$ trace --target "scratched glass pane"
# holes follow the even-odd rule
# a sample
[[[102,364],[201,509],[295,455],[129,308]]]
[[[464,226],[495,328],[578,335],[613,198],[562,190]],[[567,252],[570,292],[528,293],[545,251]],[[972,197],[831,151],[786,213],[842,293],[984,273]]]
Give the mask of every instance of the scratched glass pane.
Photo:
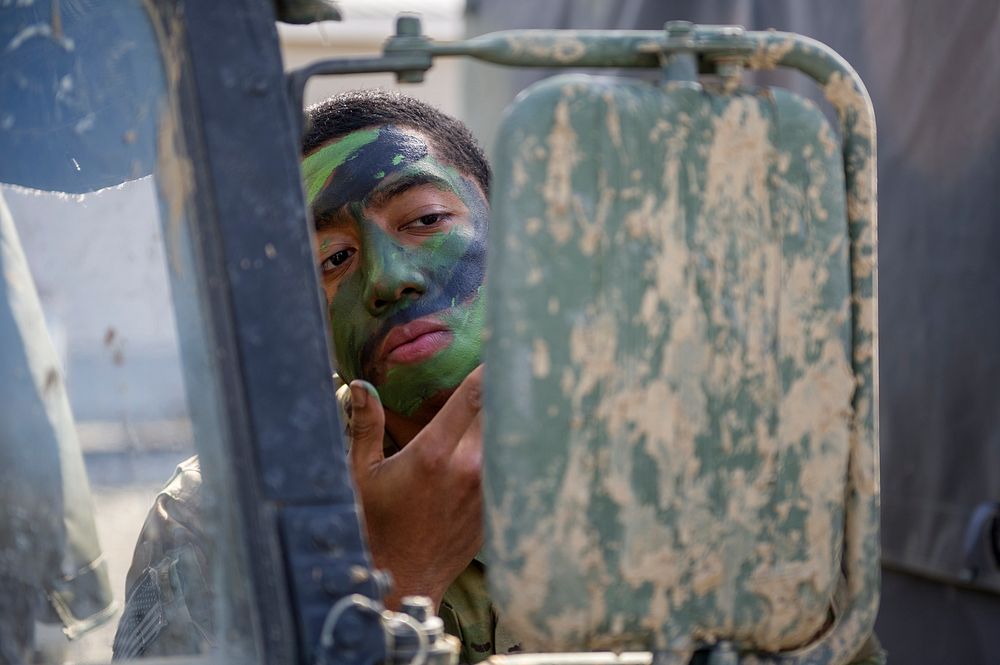
[[[156,29],[142,2],[3,3],[0,7],[0,260],[5,287],[0,292],[0,584],[0,662],[108,662],[114,657],[175,657],[182,663],[204,653],[252,662],[250,628],[234,595],[243,562],[239,554],[225,550],[232,539],[231,500],[208,472],[203,487],[197,457],[217,455],[219,394],[214,388],[193,270],[185,193],[178,189],[176,157],[182,120],[170,97]]]

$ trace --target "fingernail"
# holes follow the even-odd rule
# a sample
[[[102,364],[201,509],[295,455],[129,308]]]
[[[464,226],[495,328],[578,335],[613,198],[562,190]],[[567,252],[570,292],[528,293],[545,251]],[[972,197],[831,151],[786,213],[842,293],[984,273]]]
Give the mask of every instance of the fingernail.
[[[352,407],[355,408],[363,409],[366,405],[368,397],[368,392],[363,385],[356,381],[350,384],[350,389],[352,401]]]

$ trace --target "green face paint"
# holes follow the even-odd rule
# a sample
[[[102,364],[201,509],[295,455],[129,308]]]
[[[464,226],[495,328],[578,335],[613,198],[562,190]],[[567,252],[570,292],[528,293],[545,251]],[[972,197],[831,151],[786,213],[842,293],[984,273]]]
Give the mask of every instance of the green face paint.
[[[419,134],[389,126],[350,134],[309,156],[311,169],[302,168],[315,217],[322,220],[336,214],[340,224],[348,220],[356,250],[351,266],[338,281],[329,304],[330,324],[339,371],[345,380],[366,379],[377,387],[386,408],[403,415],[414,415],[427,400],[454,388],[479,364],[485,303],[481,288],[485,269],[485,243],[488,220],[487,205],[477,185],[452,168],[436,160]],[[421,220],[387,219],[381,212],[389,202],[423,185],[424,196],[444,203],[439,207],[457,210],[453,220],[422,226]],[[419,226],[419,233],[412,233],[411,224]]]
[[[306,157],[301,163],[301,170],[306,191],[306,201],[311,205],[320,191],[329,184],[330,175],[346,160],[355,153],[361,147],[375,140],[378,136],[378,129],[371,129],[354,132]]]

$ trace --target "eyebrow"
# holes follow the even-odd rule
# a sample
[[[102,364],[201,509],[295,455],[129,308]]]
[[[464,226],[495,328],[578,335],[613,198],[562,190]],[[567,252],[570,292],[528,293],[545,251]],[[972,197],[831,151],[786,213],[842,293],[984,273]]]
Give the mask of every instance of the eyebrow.
[[[316,231],[324,230],[335,227],[344,227],[348,226],[349,222],[341,213],[342,209],[327,211],[313,214],[313,225]]]
[[[377,207],[383,205],[396,196],[410,189],[429,184],[441,188],[450,188],[451,184],[444,178],[434,173],[418,172],[404,175],[371,193],[365,200],[365,207],[373,206]],[[338,209],[314,212],[314,226],[317,231],[335,227],[344,227],[351,223],[343,214],[345,206]]]
[[[445,178],[433,173],[419,172],[404,175],[373,192],[367,199],[367,205],[377,207],[383,205],[392,198],[412,188],[429,184],[441,188],[450,188],[450,184]]]

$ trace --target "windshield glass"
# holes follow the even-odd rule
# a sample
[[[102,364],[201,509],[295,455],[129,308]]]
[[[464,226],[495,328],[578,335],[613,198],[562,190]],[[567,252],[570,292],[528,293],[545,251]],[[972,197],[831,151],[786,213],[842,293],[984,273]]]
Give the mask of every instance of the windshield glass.
[[[222,449],[221,402],[205,322],[187,208],[195,186],[186,175],[178,129],[183,123],[170,94],[169,75],[160,54],[160,36],[142,1],[121,2],[4,3],[0,27],[0,251],[4,287],[0,291],[0,400],[0,662],[109,662],[113,657],[188,656],[210,652],[250,660],[252,621],[235,619],[246,611],[240,579],[246,574],[235,536],[232,500],[210,468]]]

